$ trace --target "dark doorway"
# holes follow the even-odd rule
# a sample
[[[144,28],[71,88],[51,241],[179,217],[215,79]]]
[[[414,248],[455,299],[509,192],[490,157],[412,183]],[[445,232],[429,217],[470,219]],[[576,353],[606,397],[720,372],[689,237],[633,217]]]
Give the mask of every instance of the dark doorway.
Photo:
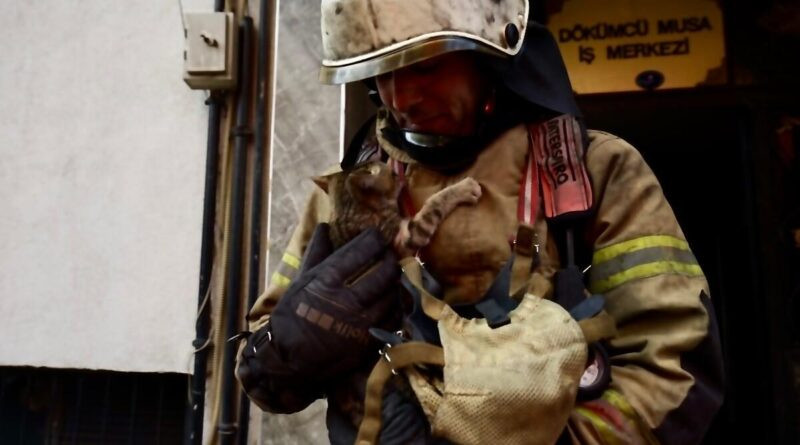
[[[783,314],[779,312],[781,297],[773,285],[781,271],[769,270],[770,261],[764,261],[764,255],[779,255],[763,243],[763,232],[772,230],[762,212],[764,199],[770,199],[760,178],[770,180],[762,161],[767,145],[759,131],[760,121],[752,107],[732,98],[726,91],[706,92],[670,92],[583,96],[580,101],[590,128],[602,129],[622,137],[638,148],[657,176],[708,279],[719,322],[726,365],[726,395],[725,402],[704,442],[708,444],[739,443],[796,443],[796,416],[792,415],[794,402],[782,357]]]

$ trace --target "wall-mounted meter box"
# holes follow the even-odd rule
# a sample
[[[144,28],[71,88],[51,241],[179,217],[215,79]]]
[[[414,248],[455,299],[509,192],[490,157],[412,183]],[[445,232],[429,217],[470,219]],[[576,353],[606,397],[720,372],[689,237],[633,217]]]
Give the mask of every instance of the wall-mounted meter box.
[[[238,42],[238,34],[232,13],[215,12],[211,13],[185,13],[186,35],[184,57],[184,79],[191,89],[205,89],[210,90],[231,89],[236,86],[237,65],[235,56]]]

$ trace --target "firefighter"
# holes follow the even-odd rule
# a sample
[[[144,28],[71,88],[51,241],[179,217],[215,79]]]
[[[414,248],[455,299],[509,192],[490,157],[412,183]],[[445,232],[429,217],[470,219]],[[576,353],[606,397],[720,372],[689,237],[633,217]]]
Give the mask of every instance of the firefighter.
[[[440,226],[430,245],[419,253],[426,271],[438,284],[438,296],[451,307],[477,303],[499,287],[532,299],[575,297],[575,271],[590,265],[585,281],[587,293],[604,296],[605,312],[616,322],[616,335],[603,344],[608,360],[597,354],[589,373],[546,364],[559,361],[565,347],[552,340],[536,353],[543,361],[536,378],[521,381],[497,366],[496,378],[474,377],[478,365],[456,367],[454,354],[476,355],[476,363],[490,356],[514,355],[519,342],[494,343],[496,351],[458,351],[447,345],[455,335],[438,322],[444,354],[444,380],[433,371],[427,377],[442,398],[433,402],[401,372],[383,390],[379,443],[477,443],[688,444],[700,442],[722,400],[722,362],[718,335],[706,280],[656,179],[635,148],[616,136],[587,129],[575,102],[558,46],[545,27],[529,19],[528,0],[477,0],[455,4],[442,0],[322,0],[323,62],[320,77],[326,83],[364,82],[376,91],[381,104],[377,116],[360,131],[344,158],[343,169],[373,158],[389,162],[406,185],[402,207],[410,214],[435,192],[468,176],[478,181],[483,193],[477,205],[457,208]],[[337,251],[331,248],[324,223],[331,217],[329,200],[319,189],[313,193],[270,286],[249,314],[251,334],[241,351],[237,374],[250,398],[264,410],[281,413],[297,412],[318,398],[328,397],[327,422],[331,443],[353,443],[364,416],[366,382],[381,346],[367,332],[377,326],[389,331],[407,325],[409,291],[401,287],[398,259],[376,232],[369,229]],[[495,397],[497,384],[511,386],[531,395],[520,410]],[[580,393],[580,380],[608,371],[611,380],[598,391]],[[552,314],[538,326],[554,335],[567,322]],[[452,382],[473,381],[466,398]],[[530,283],[553,282],[554,295]],[[503,325],[485,332],[505,332]],[[497,287],[503,276],[511,282]]]

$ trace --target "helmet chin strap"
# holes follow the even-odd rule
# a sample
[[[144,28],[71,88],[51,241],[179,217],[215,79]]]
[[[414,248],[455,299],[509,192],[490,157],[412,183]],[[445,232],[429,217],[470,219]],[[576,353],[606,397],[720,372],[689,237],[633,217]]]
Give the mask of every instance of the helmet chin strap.
[[[511,120],[502,118],[496,114],[484,117],[473,134],[468,136],[453,136],[412,131],[398,127],[397,123],[389,116],[387,125],[381,130],[384,137],[397,148],[403,151],[416,161],[432,169],[448,173],[455,173],[469,167],[474,161],[485,146],[503,130],[512,126],[515,122]]]
[[[408,154],[411,158],[427,167],[443,172],[452,173],[465,169],[471,165],[484,146],[484,138],[475,136],[467,137],[458,137],[416,132],[398,128],[391,123],[382,129],[383,136],[396,147]]]
[[[532,122],[545,118],[550,118],[559,113],[522,100],[505,91],[493,90],[494,105],[491,111],[487,110],[480,117],[475,131],[469,136],[454,136],[413,131],[401,128],[388,112],[386,126],[381,129],[382,136],[393,145],[404,152],[413,159],[429,168],[451,174],[468,168],[475,160],[482,150],[504,131],[522,122]]]
[[[405,143],[424,148],[441,148],[452,144],[456,142],[457,137],[424,133],[407,130],[400,130],[401,137],[403,137]]]

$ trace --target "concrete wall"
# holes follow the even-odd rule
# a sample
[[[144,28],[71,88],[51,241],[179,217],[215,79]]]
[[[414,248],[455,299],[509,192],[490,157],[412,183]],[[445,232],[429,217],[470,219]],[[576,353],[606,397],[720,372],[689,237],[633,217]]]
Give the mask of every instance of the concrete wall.
[[[280,5],[280,17],[275,114],[275,128],[273,146],[272,191],[269,270],[275,270],[308,196],[314,185],[310,178],[338,162],[340,87],[319,84],[318,73],[322,52],[319,25],[319,0],[281,0]]]
[[[319,0],[281,0],[280,7],[279,53],[277,71],[276,115],[273,156],[271,221],[269,261],[270,271],[274,270],[308,196],[314,184],[309,179],[338,161],[339,117],[340,88],[334,86],[320,85],[317,78],[322,52],[319,28]],[[325,401],[319,401],[301,413],[287,416],[264,413],[262,443],[280,445],[327,443],[327,431],[324,426]]]
[[[103,0],[5,1],[0,16],[0,149],[0,312],[0,364],[138,371],[188,372],[196,306],[207,112],[202,92],[190,91],[181,80],[183,37],[177,1],[110,2]],[[183,1],[187,10],[211,10],[213,1]]]

